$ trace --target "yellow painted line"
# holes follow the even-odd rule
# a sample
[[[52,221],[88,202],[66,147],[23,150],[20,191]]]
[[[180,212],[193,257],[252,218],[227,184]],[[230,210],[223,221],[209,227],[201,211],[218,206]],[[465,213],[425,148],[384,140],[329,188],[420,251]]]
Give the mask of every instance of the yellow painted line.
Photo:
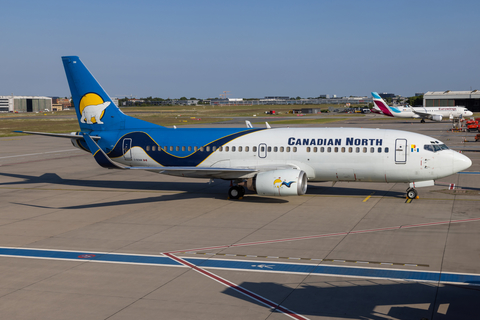
[[[375,192],[371,192],[373,193],[371,194],[364,199],[363,202],[364,202],[368,201]]]

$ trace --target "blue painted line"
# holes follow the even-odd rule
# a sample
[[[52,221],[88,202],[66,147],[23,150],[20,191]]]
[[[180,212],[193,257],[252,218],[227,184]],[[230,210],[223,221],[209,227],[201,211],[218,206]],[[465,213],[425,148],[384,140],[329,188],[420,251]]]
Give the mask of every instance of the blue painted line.
[[[316,275],[335,276],[370,278],[394,279],[412,281],[427,281],[462,284],[480,285],[480,274],[466,274],[431,272],[411,270],[402,270],[371,268],[335,266],[294,263],[272,263],[264,261],[249,261],[195,258],[182,258],[185,260],[199,267],[206,268],[216,268],[230,270],[265,272],[295,273]],[[46,259],[64,259],[76,261],[87,261],[164,266],[183,266],[183,265],[165,256],[143,255],[87,252],[75,251],[63,251],[42,249],[10,248],[0,247],[0,257],[12,257]]]
[[[303,264],[283,263],[275,263],[252,261],[225,260],[193,258],[183,258],[189,262],[203,268],[218,268],[238,270],[265,272],[265,271],[276,272],[309,273],[315,275],[338,276],[372,278],[395,279],[411,281],[423,281],[444,282],[462,284],[480,285],[480,274],[464,274],[432,272],[409,270],[398,270],[373,268],[351,267],[334,266]]]
[[[102,253],[88,252],[62,251],[35,249],[11,248],[0,248],[0,256],[11,256],[50,259],[63,259],[83,261],[113,262],[122,263],[144,264],[165,265],[172,265],[181,266],[181,264],[167,257],[159,256],[137,255]]]

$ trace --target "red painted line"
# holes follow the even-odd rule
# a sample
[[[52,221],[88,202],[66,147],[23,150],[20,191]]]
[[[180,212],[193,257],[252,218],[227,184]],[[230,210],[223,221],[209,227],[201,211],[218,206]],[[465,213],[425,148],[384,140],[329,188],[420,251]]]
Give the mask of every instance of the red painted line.
[[[218,276],[204,269],[202,269],[191,263],[185,260],[175,256],[170,253],[162,253],[166,256],[184,265],[189,267],[198,272],[228,287],[253,299],[273,309],[281,312],[290,317],[294,319],[304,320],[309,318],[307,318],[288,309],[265,298],[242,287],[232,282]]]
[[[381,228],[369,229],[346,232],[334,233],[319,235],[315,235],[299,237],[279,239],[251,242],[228,245],[209,247],[191,249],[183,250],[171,251],[168,253],[175,253],[190,252],[207,250],[220,249],[235,247],[248,246],[273,243],[295,241],[313,239],[320,238],[338,236],[346,235],[351,234],[357,234],[378,232],[385,231],[401,229],[420,227],[437,225],[441,225],[453,223],[471,222],[476,221],[480,221],[480,218],[472,218],[470,219],[452,220],[409,225],[397,226]]]

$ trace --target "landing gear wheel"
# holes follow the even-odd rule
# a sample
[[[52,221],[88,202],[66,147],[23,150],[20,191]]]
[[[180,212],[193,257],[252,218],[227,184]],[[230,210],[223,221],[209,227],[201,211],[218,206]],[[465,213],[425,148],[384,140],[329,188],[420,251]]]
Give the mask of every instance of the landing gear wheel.
[[[418,194],[416,190],[414,188],[410,188],[406,190],[407,194],[407,197],[410,199],[414,199],[416,198]]]
[[[241,186],[231,186],[228,192],[229,198],[230,199],[238,199],[244,196],[245,192],[245,189]]]
[[[423,119],[421,119],[421,123],[425,123],[425,120]]]

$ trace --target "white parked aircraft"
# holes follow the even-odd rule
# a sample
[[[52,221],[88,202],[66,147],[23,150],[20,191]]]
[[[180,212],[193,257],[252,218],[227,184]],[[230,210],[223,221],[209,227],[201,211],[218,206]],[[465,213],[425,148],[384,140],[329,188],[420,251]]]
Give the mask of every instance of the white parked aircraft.
[[[358,181],[395,183],[399,182],[408,183],[407,196],[414,199],[418,194],[414,187],[432,186],[435,179],[442,178],[470,167],[472,163],[468,157],[450,149],[437,139],[416,133],[393,130],[351,128],[167,128],[125,115],[114,103],[77,56],[62,57],[81,132],[69,134],[24,132],[70,138],[75,146],[92,153],[98,164],[106,168],[123,169],[140,169],[177,176],[232,180],[234,184],[228,192],[230,198],[243,197],[246,188],[262,195],[275,196],[301,195],[306,193],[308,181]]]
[[[465,107],[456,106],[434,107],[413,107],[409,106],[403,107],[394,107],[388,106],[382,98],[375,91],[370,94],[372,94],[375,106],[379,108],[384,115],[392,117],[421,119],[422,124],[427,119],[434,121],[440,121],[444,118],[452,119],[455,118],[465,118],[474,114]]]

